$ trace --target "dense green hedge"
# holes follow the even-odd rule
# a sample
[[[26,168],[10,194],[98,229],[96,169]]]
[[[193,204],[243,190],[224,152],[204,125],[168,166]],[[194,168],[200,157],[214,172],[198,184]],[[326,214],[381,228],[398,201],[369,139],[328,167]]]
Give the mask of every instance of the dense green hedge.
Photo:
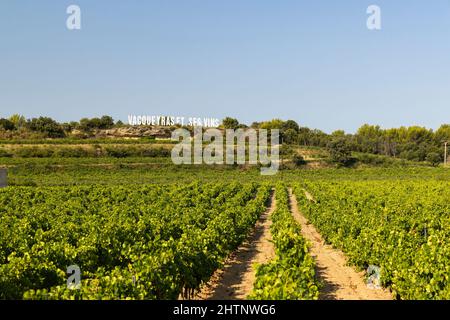
[[[4,157],[27,158],[72,158],[95,157],[112,157],[116,158],[137,157],[170,157],[171,153],[171,149],[166,147],[160,146],[125,145],[109,145],[105,146],[97,145],[90,145],[81,147],[73,146],[21,146],[7,149],[5,148],[0,148],[0,158]]]

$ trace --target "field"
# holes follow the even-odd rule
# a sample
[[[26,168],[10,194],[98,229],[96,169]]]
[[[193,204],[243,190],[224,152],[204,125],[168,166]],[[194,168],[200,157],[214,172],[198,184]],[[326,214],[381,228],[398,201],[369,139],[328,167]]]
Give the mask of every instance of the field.
[[[326,242],[344,254],[357,273],[371,265],[380,266],[382,284],[393,299],[450,299],[449,267],[450,249],[449,191],[450,169],[423,166],[340,168],[307,168],[281,170],[276,176],[260,176],[259,168],[250,166],[174,166],[168,157],[50,157],[32,158],[15,156],[0,158],[0,165],[8,168],[9,187],[0,190],[0,299],[192,299],[228,264],[234,264],[228,260],[249,238],[255,225],[272,201],[276,202],[269,233],[275,256],[249,269],[254,280],[246,297],[250,299],[317,299],[323,297],[326,285],[311,254],[311,243],[295,216],[291,196],[296,195],[299,212],[309,220]],[[77,291],[67,286],[67,266],[78,265],[81,271],[81,286]],[[344,283],[334,283],[335,287],[349,285]]]
[[[450,255],[450,190],[448,181],[405,181],[401,182],[385,181],[319,182],[315,181],[296,184],[295,192],[301,201],[302,209],[306,216],[318,229],[326,241],[341,249],[349,258],[350,263],[362,269],[367,269],[369,265],[378,265],[382,271],[381,277],[383,285],[391,288],[395,297],[403,299],[450,299],[450,288],[449,283],[450,267],[449,263]],[[316,202],[307,200],[304,193],[305,189],[312,194]]]
[[[244,184],[201,184],[194,183],[180,186],[144,186],[132,189],[121,187],[53,187],[33,188],[27,187],[9,188],[0,194],[2,223],[1,236],[0,298],[6,299],[29,298],[70,298],[74,296],[83,299],[102,298],[175,299],[181,294],[197,288],[207,279],[220,263],[243,239],[265,206],[269,193],[268,185]],[[67,265],[80,265],[83,281],[80,291],[72,291],[61,285],[65,283]]]

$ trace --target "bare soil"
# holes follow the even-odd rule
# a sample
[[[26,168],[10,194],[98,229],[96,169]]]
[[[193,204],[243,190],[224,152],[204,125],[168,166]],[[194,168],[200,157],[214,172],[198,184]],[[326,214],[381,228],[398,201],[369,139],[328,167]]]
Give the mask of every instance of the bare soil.
[[[194,299],[211,300],[226,300],[245,299],[252,291],[256,273],[255,264],[261,264],[266,263],[275,257],[275,250],[270,231],[271,222],[270,217],[276,206],[274,194],[272,194],[269,207],[266,212],[262,214],[248,238],[227,260],[223,268],[215,272],[211,279],[196,295]]]
[[[347,259],[343,253],[329,245],[325,244],[321,236],[314,227],[301,213],[298,208],[297,200],[291,189],[289,190],[291,210],[295,219],[301,226],[303,237],[310,242],[310,254],[315,259],[316,265],[316,272],[319,279],[323,284],[319,299],[324,300],[389,300],[393,297],[388,290],[369,288],[364,279],[364,272],[358,272],[353,268],[347,264]],[[313,199],[311,195],[307,193],[307,197]]]

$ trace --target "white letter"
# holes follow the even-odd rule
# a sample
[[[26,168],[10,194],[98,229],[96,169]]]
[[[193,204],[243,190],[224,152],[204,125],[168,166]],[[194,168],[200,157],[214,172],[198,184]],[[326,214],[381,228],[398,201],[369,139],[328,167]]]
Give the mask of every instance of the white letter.
[[[69,30],[80,30],[81,28],[81,10],[79,6],[77,5],[71,5],[67,8],[66,13],[71,15],[66,19],[66,25]]]
[[[171,152],[171,156],[173,163],[177,165],[182,164],[192,164],[191,153],[191,149],[190,134],[188,130],[180,128],[173,131],[172,134],[172,140],[179,141],[180,136],[182,138],[181,142],[175,145]],[[182,153],[182,155],[179,154]]]
[[[236,146],[237,160],[237,164],[246,164],[246,141],[248,137],[249,143],[249,149],[248,147],[249,155],[249,164],[257,164],[257,135],[256,130],[252,129],[245,130],[243,129],[239,129],[235,130],[231,129],[226,129],[226,164],[234,164],[235,158],[235,146]],[[237,146],[235,143],[235,139],[237,139]]]
[[[381,30],[381,10],[379,6],[375,5],[372,5],[367,8],[367,14],[372,14],[368,17],[367,22],[367,28],[370,30]]]
[[[271,129],[271,140],[270,145],[271,153],[271,157],[268,156],[267,139],[267,130],[261,129],[259,132],[259,149],[260,163],[264,165],[270,164],[270,168],[261,167],[261,175],[273,175],[277,173],[279,166],[279,129]]]
[[[223,164],[223,139],[221,131],[217,129],[207,129],[204,135],[204,141],[211,142],[214,137],[214,141],[205,147],[203,153],[204,162],[207,164]]]
[[[67,274],[70,275],[67,280],[67,288],[71,290],[76,289],[80,289],[81,285],[81,273],[80,268],[76,265],[72,265],[67,268]]]
[[[203,132],[202,127],[194,127],[194,164],[202,164],[203,146]]]

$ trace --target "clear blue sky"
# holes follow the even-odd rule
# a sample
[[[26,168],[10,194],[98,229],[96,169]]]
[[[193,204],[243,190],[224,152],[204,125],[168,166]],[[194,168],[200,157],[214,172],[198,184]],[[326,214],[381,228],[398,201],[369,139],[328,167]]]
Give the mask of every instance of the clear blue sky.
[[[450,122],[450,0],[398,0],[394,1],[362,0],[279,0],[157,0],[141,1],[71,0],[0,0],[0,118],[18,112],[28,117],[47,115],[61,121],[75,120],[107,114],[126,121],[128,113],[156,115],[161,114],[208,116],[220,118],[230,115],[246,123],[274,118],[293,119],[303,125],[329,132],[340,128],[353,133],[363,123],[379,124],[385,128],[416,124],[432,128]],[[66,7],[77,3],[82,9],[82,31],[66,30]],[[369,4],[378,4],[382,11],[382,31],[369,31],[366,27],[366,10]]]

